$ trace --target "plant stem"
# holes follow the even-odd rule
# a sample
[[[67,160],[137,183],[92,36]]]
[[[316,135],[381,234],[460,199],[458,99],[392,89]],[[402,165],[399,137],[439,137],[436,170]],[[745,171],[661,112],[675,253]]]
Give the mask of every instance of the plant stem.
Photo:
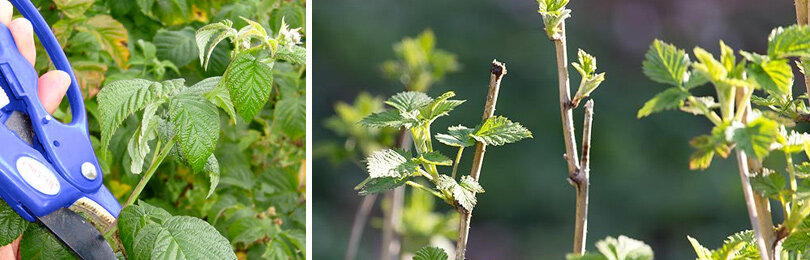
[[[444,199],[444,196],[440,193],[434,190],[416,182],[410,181],[406,181],[406,184],[412,186],[412,187],[417,188],[430,193],[435,196],[439,198]]]
[[[793,204],[796,200],[795,192],[796,194],[797,188],[797,182],[793,165],[792,154],[790,153],[785,152],[786,162],[789,175],[790,183],[789,183],[791,191]]]
[[[810,11],[810,5],[808,0],[795,0],[794,2],[795,6],[797,22],[798,25],[808,25],[808,14]],[[806,93],[810,94],[810,77],[806,74],[810,72],[806,71],[804,77],[806,88]],[[808,60],[802,57],[802,62],[808,62]]]
[[[451,177],[454,179],[456,178],[457,170],[461,158],[463,153],[464,147],[462,146],[463,147],[459,147],[455,161],[453,166],[452,173]]]
[[[175,139],[171,139],[163,148],[159,153],[155,153],[152,160],[151,164],[147,171],[136,186],[124,205],[123,206],[124,208],[129,206],[133,204],[154,174],[162,162],[168,154],[168,153],[173,147],[176,142]],[[161,144],[159,140],[154,150],[159,151]]]
[[[749,217],[757,242],[757,246],[759,250],[762,260],[771,260],[773,255],[772,247],[768,245],[763,237],[763,231],[759,224],[760,222],[760,217],[754,197],[754,193],[750,183],[748,174],[749,170],[747,157],[744,151],[737,149],[737,157],[739,173],[741,178],[742,187]]]
[[[154,174],[159,166],[173,147],[176,142],[173,137],[161,150],[161,142],[162,141],[158,140],[155,147],[155,153],[153,153],[153,157],[150,166],[139,182],[134,189],[125,203],[121,208],[125,208],[132,205],[136,201],[140,194]],[[118,218],[112,223],[104,231],[105,235],[110,235],[116,230]]]
[[[399,187],[391,191],[388,191],[385,195],[385,199],[390,202],[390,208],[384,211],[383,231],[380,260],[399,259],[400,245],[399,239],[396,233],[396,228],[400,222],[402,209],[404,204],[404,199],[405,187]],[[403,150],[410,150],[411,146],[411,137],[410,132],[403,128],[399,133],[396,140],[396,146]]]
[[[759,247],[760,252],[766,252],[760,254],[763,260],[779,260],[780,255],[774,253],[781,243],[778,241],[771,214],[770,203],[769,199],[757,193],[753,192],[748,177],[748,173],[753,172],[762,172],[761,162],[755,158],[747,158],[743,152],[742,156],[748,160],[742,162],[738,162],[741,176],[744,179],[742,183],[747,208],[749,212],[749,217],[752,221],[752,227],[755,231],[755,236],[758,246],[765,246],[765,248]],[[744,103],[737,112],[742,123],[747,123],[752,112],[750,97],[751,93],[747,88],[737,88],[736,97],[737,102]],[[752,199],[753,203],[749,203],[749,197]],[[754,215],[750,215],[753,209]],[[738,161],[740,159],[738,153]]]
[[[491,65],[491,74],[488,93],[482,118],[482,122],[493,116],[496,104],[502,77],[507,74],[506,65],[494,59]],[[465,260],[466,247],[469,234],[470,223],[472,215],[472,210],[468,211],[459,206],[457,209],[461,218],[459,225],[456,253],[456,259]],[[486,145],[477,141],[476,148],[470,175],[474,180],[478,181],[480,176]]]
[[[591,142],[591,133],[593,114],[593,109],[594,103],[592,99],[586,103],[583,127],[582,146],[581,169],[572,181],[576,189],[576,205],[575,222],[574,245],[575,253],[577,249],[583,250],[579,254],[584,253],[585,242],[587,233],[588,202],[589,198],[589,185],[590,159],[589,161]]]
[[[377,194],[372,194],[364,197],[363,201],[357,211],[354,219],[351,231],[350,237],[345,256],[345,260],[351,260],[355,259],[359,246],[360,239],[362,235],[365,225],[371,210],[377,198]]]

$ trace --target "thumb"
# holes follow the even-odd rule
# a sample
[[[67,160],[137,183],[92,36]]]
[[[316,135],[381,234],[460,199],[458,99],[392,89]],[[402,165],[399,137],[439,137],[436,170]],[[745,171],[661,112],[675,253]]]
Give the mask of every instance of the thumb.
[[[48,113],[52,113],[57,109],[69,86],[71,81],[69,76],[66,72],[58,70],[50,71],[41,76],[38,81],[38,95],[41,102]]]

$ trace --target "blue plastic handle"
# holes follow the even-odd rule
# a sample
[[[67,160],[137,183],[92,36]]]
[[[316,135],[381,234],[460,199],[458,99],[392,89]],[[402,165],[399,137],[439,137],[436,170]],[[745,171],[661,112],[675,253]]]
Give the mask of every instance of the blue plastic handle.
[[[60,45],[45,21],[37,10],[29,0],[9,0],[32,24],[34,30],[56,68],[70,74],[71,84],[67,92],[72,114],[72,122],[64,124],[52,118],[42,105],[37,94],[38,75],[33,66],[21,55],[11,34],[7,27],[0,23],[0,86],[9,98],[9,103],[0,109],[0,123],[5,122],[14,111],[23,112],[30,117],[35,140],[33,145],[29,145],[3,124],[0,124],[0,174],[0,196],[25,219],[33,221],[35,216],[44,216],[60,208],[70,206],[78,199],[85,197],[97,203],[115,217],[120,213],[121,205],[103,184],[101,169],[92,147],[88,131],[84,101],[71,66]]]

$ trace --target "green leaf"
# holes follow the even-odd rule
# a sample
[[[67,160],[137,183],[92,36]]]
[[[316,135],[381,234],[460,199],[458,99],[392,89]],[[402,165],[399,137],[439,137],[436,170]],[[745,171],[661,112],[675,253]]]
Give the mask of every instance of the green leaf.
[[[275,58],[287,61],[293,64],[306,64],[306,48],[298,46],[283,46],[278,49],[275,55]]]
[[[465,189],[476,193],[484,193],[485,191],[481,185],[474,179],[468,175],[466,175],[461,178],[459,185]]]
[[[208,175],[210,184],[208,193],[205,198],[209,198],[213,194],[215,190],[218,185],[220,178],[220,166],[218,160],[213,153],[208,159],[204,168],[204,170]]]
[[[221,77],[209,77],[184,90],[183,93],[192,93],[203,96],[218,107],[226,111],[233,120],[236,120],[237,116],[228,91],[225,87],[219,84]]]
[[[622,235],[617,239],[612,237],[608,237],[596,243],[596,246],[600,253],[607,257],[608,259],[625,260],[653,260],[653,252],[651,248],[643,242]]]
[[[99,112],[102,136],[102,144],[103,150],[106,150],[110,140],[117,129],[126,118],[138,111],[143,109],[148,105],[154,102],[159,104],[165,101],[167,97],[183,86],[181,81],[168,81],[161,83],[140,79],[122,80],[113,82],[102,88],[97,97],[99,105]]]
[[[425,246],[416,252],[412,260],[446,260],[449,258],[443,249],[437,247],[429,246]]]
[[[656,82],[677,86],[681,86],[689,76],[688,69],[691,63],[689,57],[684,50],[676,48],[675,46],[656,39],[652,44],[645,55],[645,59],[642,64],[643,72],[647,77]]]
[[[516,142],[525,138],[532,138],[532,135],[530,131],[518,123],[513,122],[502,116],[495,116],[487,119],[482,125],[478,127],[473,137],[474,139],[487,145],[499,146],[504,144]]]
[[[439,97],[426,104],[419,107],[421,118],[430,122],[441,116],[445,116],[456,107],[461,104],[465,102],[464,100],[448,100],[456,94],[451,91],[445,93]]]
[[[374,178],[370,177],[354,188],[358,190],[360,196],[363,196],[380,193],[391,190],[403,185],[407,182],[407,178],[393,177],[382,177]]]
[[[724,240],[724,245],[720,248],[712,252],[712,259],[755,259],[759,258],[759,254],[753,232],[749,230],[736,233],[730,236]]]
[[[220,82],[228,89],[237,112],[246,122],[250,122],[255,115],[260,111],[267,101],[271,92],[273,79],[272,68],[272,63],[267,63],[255,57],[250,52],[245,52],[236,57],[226,71]]]
[[[728,71],[723,64],[715,59],[712,54],[703,49],[699,47],[695,47],[693,51],[695,56],[699,62],[692,65],[694,68],[712,81],[716,82],[720,82],[726,79]]]
[[[44,260],[55,259],[62,259],[66,260],[71,259],[79,259],[54,236],[48,230],[36,223],[30,224],[23,234],[20,244],[20,257],[23,259],[40,259]]]
[[[690,236],[686,236],[695,251],[697,256],[697,260],[713,260],[711,256],[712,254],[711,250],[708,249],[702,246],[697,240]]]
[[[184,216],[172,216],[164,210],[141,202],[136,205],[125,208],[122,212],[118,222],[119,231],[122,243],[129,254],[130,259],[163,259],[169,257],[173,259],[206,259],[210,258],[225,259],[236,259],[229,242],[213,227],[206,222],[196,218]]]
[[[725,140],[725,134],[724,132],[725,126],[718,126],[713,129],[712,135],[703,135],[693,138],[689,143],[696,151],[690,156],[689,165],[690,170],[702,170],[707,169],[710,165],[714,155],[717,154],[724,158],[728,156],[731,148]]]
[[[452,126],[448,128],[448,134],[436,134],[436,140],[442,143],[450,146],[459,147],[467,147],[471,146],[475,144],[475,140],[472,135],[475,129],[468,128],[464,126],[459,125],[457,126]]]
[[[802,57],[806,58],[810,57],[810,27],[806,26],[793,25],[786,28],[779,27],[772,30],[769,36],[768,47],[768,55],[773,58]]]
[[[366,159],[367,169],[370,178],[391,177],[401,177],[407,174],[407,172],[402,172],[399,167],[409,161],[403,155],[392,149],[386,149],[374,152]]]
[[[170,100],[169,111],[171,121],[174,126],[174,131],[183,156],[196,172],[202,171],[208,159],[213,153],[216,146],[219,135],[219,117],[217,107],[200,96],[190,95],[178,95]]]
[[[151,103],[146,106],[140,125],[128,142],[127,149],[129,155],[131,159],[130,171],[135,174],[138,174],[142,172],[145,159],[151,150],[149,146],[149,142],[157,137],[157,132],[156,130],[158,122],[155,117],[155,114],[160,104]]]
[[[87,20],[87,22],[82,26],[76,27],[80,31],[86,31],[92,34],[100,45],[102,50],[106,51],[119,67],[123,68],[127,68],[127,62],[130,55],[128,47],[129,38],[126,28],[119,22],[109,15],[97,15]]]
[[[707,96],[705,97],[695,97],[694,100],[687,100],[684,105],[680,107],[680,110],[694,115],[702,115],[706,114],[706,112],[719,107],[719,104],[717,104],[712,96]]]
[[[560,25],[566,18],[570,17],[571,10],[565,8],[569,0],[538,0],[539,9],[538,10],[542,17],[547,35],[552,39],[557,39],[561,37],[560,32]]]
[[[1,200],[0,201],[0,227],[4,227],[0,231],[0,246],[4,246],[11,243],[23,234],[24,231],[28,228],[29,222],[24,219],[11,208],[8,204]]]
[[[161,223],[172,216],[165,210],[140,201],[136,204],[125,208],[120,213],[117,226],[119,230],[119,237],[127,252],[135,252],[132,246],[135,241],[136,236],[145,225],[152,223]]]
[[[758,193],[762,196],[767,197],[773,197],[778,195],[785,187],[786,182],[784,176],[783,176],[777,172],[764,168],[763,173],[749,178],[751,183],[752,189]]]
[[[751,63],[747,72],[761,87],[770,93],[779,96],[790,95],[793,82],[793,70],[786,59],[779,59],[775,60],[765,60],[760,63]]]
[[[395,108],[403,113],[409,113],[413,111],[417,110],[431,103],[434,100],[422,92],[411,91],[406,92],[401,92],[396,94],[387,100],[385,103]]]
[[[233,22],[226,19],[216,23],[210,24],[202,27],[196,31],[195,39],[199,53],[200,64],[207,70],[211,55],[218,44],[224,40],[229,38],[232,39],[236,37],[237,33],[236,29],[232,28]]]
[[[580,49],[578,51],[578,58],[579,62],[572,63],[573,67],[581,74],[581,82],[579,87],[571,102],[576,108],[580,101],[586,98],[604,81],[605,73],[595,74],[596,68],[596,58]]]
[[[133,259],[163,259],[167,258],[176,259],[207,259],[211,258],[222,259],[237,259],[229,242],[216,229],[206,222],[200,219],[186,216],[174,216],[167,219],[162,223],[150,223],[144,226],[138,233],[132,246],[134,254],[129,256]]]
[[[196,58],[198,51],[195,39],[195,31],[190,27],[186,27],[180,30],[172,30],[160,29],[155,35],[153,41],[157,50],[157,55],[161,60],[166,59],[170,61],[178,67],[184,67]]]
[[[280,128],[284,134],[285,134],[293,140],[297,140],[304,137],[306,133],[306,104],[303,96],[298,97],[288,97],[284,98],[276,104],[276,107],[274,113],[274,124]]]
[[[735,69],[736,59],[733,49],[727,45],[726,45],[724,41],[720,41],[721,52],[720,59],[721,57],[721,62],[726,69],[726,70],[731,71]]]
[[[452,194],[454,200],[459,205],[468,211],[470,211],[474,208],[477,203],[476,192],[461,186],[456,180],[449,176],[445,175],[439,175],[439,179],[437,181],[436,187],[440,190],[446,193]],[[469,186],[472,185],[469,181],[465,184]],[[477,188],[471,186],[473,189]]]
[[[799,225],[796,230],[789,235],[784,241],[782,247],[786,250],[793,251],[806,250],[807,247],[810,246],[810,218],[805,218]]]
[[[689,95],[689,93],[680,88],[676,87],[672,87],[658,94],[654,97],[645,103],[643,107],[639,110],[637,114],[637,118],[642,118],[654,113],[666,110],[677,108],[683,105],[685,100]]]
[[[779,125],[775,122],[769,119],[762,117],[760,117],[751,122],[747,125],[733,130],[732,141],[736,143],[737,149],[741,149],[751,156],[760,159],[766,158],[770,150],[770,146],[776,141],[779,134]]]
[[[411,120],[407,119],[403,117],[399,111],[395,110],[386,110],[386,111],[375,113],[368,116],[364,118],[359,123],[368,127],[381,128],[386,127],[399,128],[403,126],[409,127],[410,125],[417,124],[419,121]]]
[[[447,166],[452,166],[453,162],[453,160],[437,151],[432,151],[434,152],[430,152],[423,154],[422,153],[418,159],[417,159],[420,163],[436,165]]]
[[[74,19],[83,17],[85,13],[93,4],[96,0],[54,0],[53,2],[56,6],[62,13],[65,16],[69,18]]]

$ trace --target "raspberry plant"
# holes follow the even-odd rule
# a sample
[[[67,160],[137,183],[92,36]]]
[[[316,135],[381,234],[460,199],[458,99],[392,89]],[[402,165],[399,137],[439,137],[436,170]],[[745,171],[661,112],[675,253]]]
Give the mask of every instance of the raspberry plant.
[[[796,258],[804,255],[810,242],[805,226],[810,209],[810,202],[804,194],[809,184],[806,179],[807,162],[794,162],[795,156],[810,155],[810,135],[796,130],[795,122],[807,113],[805,100],[808,94],[793,97],[794,74],[791,59],[803,60],[810,57],[810,28],[802,25],[775,28],[768,37],[768,48],[766,54],[743,51],[738,52],[742,58],[738,60],[733,49],[721,41],[719,60],[701,47],[695,47],[692,52],[697,60],[693,61],[685,51],[663,41],[655,40],[645,56],[643,71],[651,80],[671,86],[647,102],[638,112],[639,118],[665,110],[677,108],[685,112],[707,118],[713,125],[711,132],[694,138],[689,144],[696,149],[689,160],[690,169],[707,169],[716,155],[724,158],[735,153],[752,231],[745,231],[729,237],[722,248],[715,250],[706,249],[689,236],[699,259],[761,258],[766,259]],[[774,225],[769,199],[777,201],[784,217],[781,223]],[[694,96],[691,91],[708,83],[714,90],[717,96]],[[803,72],[804,61],[794,63]]]
[[[125,207],[115,225],[98,225],[121,258],[148,259],[175,256],[179,259],[305,259],[304,139],[305,135],[305,74],[304,1],[233,1],[191,0],[182,1],[34,0],[62,44],[73,66],[86,100],[91,137],[104,174],[105,184]],[[24,259],[68,259],[74,257],[52,235],[38,225],[25,222],[4,204],[0,202],[0,222],[7,223],[0,235],[0,244],[6,245],[22,234],[21,253]],[[38,47],[37,71],[46,71],[50,66],[42,49]],[[65,122],[71,118],[66,101],[53,116]]]

